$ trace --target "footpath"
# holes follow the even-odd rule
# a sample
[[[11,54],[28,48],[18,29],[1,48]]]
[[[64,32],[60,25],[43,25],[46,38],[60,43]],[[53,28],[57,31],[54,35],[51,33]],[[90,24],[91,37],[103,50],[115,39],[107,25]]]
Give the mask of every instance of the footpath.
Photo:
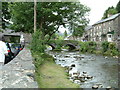
[[[7,64],[3,66],[2,71],[2,80],[0,79],[0,90],[1,90],[1,88],[38,88],[37,82],[34,80],[34,76],[35,68],[33,62],[33,58],[32,58],[30,50],[28,48],[24,48],[12,61]]]

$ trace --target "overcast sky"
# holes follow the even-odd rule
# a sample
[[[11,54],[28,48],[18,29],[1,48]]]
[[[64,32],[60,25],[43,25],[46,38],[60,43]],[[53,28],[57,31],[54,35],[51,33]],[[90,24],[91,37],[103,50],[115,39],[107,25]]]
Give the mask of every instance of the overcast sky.
[[[116,6],[119,1],[120,0],[78,0],[82,3],[80,4],[83,4],[91,8],[89,19],[90,19],[90,25],[94,24],[95,23],[101,19],[103,15],[105,10],[109,7],[113,6],[116,7]]]

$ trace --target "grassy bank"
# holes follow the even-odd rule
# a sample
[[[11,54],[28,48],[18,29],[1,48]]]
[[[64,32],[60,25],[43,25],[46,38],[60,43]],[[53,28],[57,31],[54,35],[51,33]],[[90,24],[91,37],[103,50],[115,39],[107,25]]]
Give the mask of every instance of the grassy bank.
[[[36,81],[38,82],[39,88],[79,88],[79,85],[71,82],[68,78],[67,80],[68,77],[66,71],[65,73],[65,68],[64,68],[59,65],[55,64],[53,58],[50,56],[46,54],[40,54],[40,52],[38,56],[38,53],[34,53],[33,55],[35,58],[35,62],[34,62],[36,67],[36,71],[35,76]],[[42,59],[42,63],[41,61]]]

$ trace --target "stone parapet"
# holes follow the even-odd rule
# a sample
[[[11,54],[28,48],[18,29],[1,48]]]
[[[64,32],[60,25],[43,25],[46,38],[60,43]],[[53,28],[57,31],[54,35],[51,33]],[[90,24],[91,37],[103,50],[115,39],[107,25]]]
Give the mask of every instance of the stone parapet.
[[[38,88],[37,82],[34,80],[34,76],[35,68],[33,62],[32,56],[30,50],[28,48],[24,48],[12,61],[7,64],[3,66],[2,70],[3,74],[2,79],[2,88]]]

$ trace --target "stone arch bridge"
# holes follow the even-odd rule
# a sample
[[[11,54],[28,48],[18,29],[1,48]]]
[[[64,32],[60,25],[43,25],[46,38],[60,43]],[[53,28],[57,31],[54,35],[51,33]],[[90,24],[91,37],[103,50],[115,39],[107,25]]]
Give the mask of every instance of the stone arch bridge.
[[[59,45],[59,47],[68,46],[70,50],[77,49],[79,49],[79,42],[78,41],[70,40],[53,40],[47,43],[47,44],[52,47],[53,50],[57,48]]]

